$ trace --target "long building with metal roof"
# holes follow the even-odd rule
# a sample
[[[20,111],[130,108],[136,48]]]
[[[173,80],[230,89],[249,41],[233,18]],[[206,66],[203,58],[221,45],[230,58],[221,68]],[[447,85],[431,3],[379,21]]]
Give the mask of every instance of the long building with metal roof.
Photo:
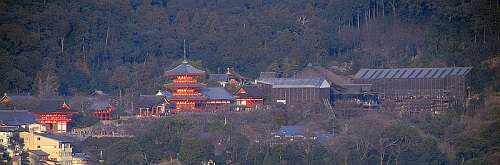
[[[381,100],[398,100],[409,105],[400,105],[410,111],[435,110],[443,105],[447,107],[454,106],[465,106],[469,97],[471,82],[471,73],[472,67],[452,67],[450,68],[411,68],[389,69],[362,69],[353,77],[352,82],[355,84],[372,84],[371,92],[376,93]],[[436,102],[440,102],[440,106],[435,106]]]
[[[271,101],[284,103],[290,105],[302,105],[308,103],[316,104],[319,103],[323,104],[330,100],[330,85],[326,79],[322,78],[263,78],[258,80],[257,81],[257,85],[263,92],[271,97]]]

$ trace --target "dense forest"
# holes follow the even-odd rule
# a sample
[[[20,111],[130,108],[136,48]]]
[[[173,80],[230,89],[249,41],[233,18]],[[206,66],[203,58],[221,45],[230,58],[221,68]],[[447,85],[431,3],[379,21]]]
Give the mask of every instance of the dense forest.
[[[183,58],[183,49],[185,44],[188,59],[202,63],[201,67],[209,73],[221,72],[230,66],[247,77],[256,78],[261,71],[276,71],[285,77],[292,77],[293,73],[310,63],[328,66],[338,63],[348,62],[353,64],[352,70],[346,74],[355,72],[360,68],[434,67],[473,66],[479,74],[477,89],[483,89],[485,84],[496,81],[494,88],[498,90],[498,57],[500,50],[500,8],[498,0],[422,0],[418,1],[402,0],[317,0],[269,1],[255,0],[245,1],[221,0],[216,1],[194,0],[134,0],[124,1],[92,0],[88,1],[26,0],[5,0],[0,2],[0,92],[28,92],[46,97],[57,96],[85,95],[97,89],[117,94],[120,88],[129,94],[151,92],[160,89],[165,82],[163,73],[173,62]]]
[[[390,114],[369,112],[350,118],[335,117],[332,113],[306,105],[302,107],[272,107],[267,111],[257,111],[238,113],[193,114],[154,119],[134,119],[121,123],[135,138],[75,144],[75,150],[97,153],[99,149],[105,152],[105,162],[109,164],[155,164],[176,159],[185,164],[195,164],[212,158],[219,164],[455,164],[499,164],[500,156],[500,116],[498,103],[500,99],[500,0],[293,0],[275,1],[253,0],[242,1],[230,0],[135,0],[121,1],[99,0],[78,1],[60,0],[2,0],[0,4],[0,92],[16,93],[29,92],[40,98],[63,96],[86,96],[94,90],[101,90],[112,95],[136,96],[140,94],[150,94],[160,89],[168,81],[163,72],[182,61],[185,49],[190,64],[211,73],[220,73],[230,66],[246,77],[257,78],[260,71],[276,71],[283,77],[289,77],[309,63],[330,67],[346,62],[353,66],[343,74],[351,74],[362,68],[438,67],[473,66],[472,100],[470,106],[450,110],[439,116],[426,115],[420,118]],[[284,148],[270,147],[268,141],[271,133],[283,125],[300,125],[334,134],[334,138],[322,143],[308,141],[292,143]]]

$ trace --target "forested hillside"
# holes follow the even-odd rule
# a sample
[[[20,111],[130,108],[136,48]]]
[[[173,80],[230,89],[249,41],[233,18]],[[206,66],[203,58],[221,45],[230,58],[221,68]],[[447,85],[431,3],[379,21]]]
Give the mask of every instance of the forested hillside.
[[[199,0],[135,0],[117,1],[99,0],[75,1],[34,0],[5,0],[0,2],[0,92],[29,92],[43,96],[87,94],[96,89],[118,94],[120,88],[126,93],[145,93],[160,89],[165,82],[163,73],[173,61],[182,60],[185,40],[188,60],[201,61],[203,69],[211,73],[220,72],[231,66],[245,76],[256,78],[261,71],[278,71],[284,76],[289,76],[309,63],[316,63],[327,67],[333,61],[354,63],[352,73],[362,68],[474,66],[479,73],[475,88],[482,89],[486,83],[496,81],[498,92],[498,75],[500,48],[500,9],[499,0],[423,0],[419,1],[403,0],[298,0],[273,1],[255,0],[246,1],[224,0],[213,1]]]

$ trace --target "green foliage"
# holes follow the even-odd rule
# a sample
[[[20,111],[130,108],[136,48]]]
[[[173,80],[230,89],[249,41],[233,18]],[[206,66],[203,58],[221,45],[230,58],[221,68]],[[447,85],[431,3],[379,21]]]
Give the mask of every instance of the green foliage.
[[[79,113],[71,116],[71,120],[69,123],[69,127],[72,128],[83,128],[92,126],[100,121],[100,120],[91,114],[85,114]]]
[[[113,164],[134,165],[141,164],[145,163],[145,158],[141,150],[141,146],[137,143],[133,141],[126,139],[128,140],[122,140],[109,146],[105,151],[105,163],[108,164]]]
[[[481,164],[489,162],[495,162],[494,160],[498,161],[498,157],[500,152],[500,121],[495,121],[477,132],[472,132],[469,134],[458,137],[456,143],[457,149],[455,155],[455,163],[459,162],[464,161],[468,164],[473,164],[477,163]]]
[[[192,128],[192,121],[188,118],[179,115],[166,118],[161,118],[154,120],[148,124],[148,128],[144,133],[137,137],[137,141],[142,147],[150,162],[158,162],[164,159],[176,158],[177,154],[180,150],[181,146],[181,135],[186,131]]]
[[[269,150],[266,150],[266,152],[263,160],[263,164],[268,165],[278,164],[279,163],[275,163],[272,158],[270,154]]]
[[[180,148],[179,156],[179,160],[180,160],[182,164],[191,165],[200,164],[207,161],[213,157],[213,148],[210,144],[205,141],[202,140],[189,138],[190,139],[184,139]]]
[[[479,66],[498,55],[500,28],[497,21],[500,17],[498,5],[489,0],[467,1],[449,1],[438,0],[416,1],[323,1],[271,2],[257,1],[241,2],[235,1],[197,2],[172,2],[164,0],[143,1],[132,0],[115,3],[91,0],[83,2],[69,2],[49,1],[45,2],[7,1],[0,4],[1,10],[6,12],[0,18],[3,22],[0,26],[0,62],[0,90],[12,92],[29,91],[41,91],[40,86],[35,79],[44,64],[40,59],[49,58],[55,62],[54,69],[59,80],[55,95],[76,95],[96,89],[113,92],[129,86],[132,92],[149,92],[158,86],[148,84],[148,80],[163,76],[162,72],[178,60],[182,61],[185,40],[188,60],[201,61],[200,65],[192,63],[195,67],[205,70],[232,67],[243,75],[254,78],[267,68],[271,71],[276,71],[284,77],[292,77],[296,70],[310,63],[324,64],[332,60],[353,62],[359,68],[378,67],[382,68],[409,67]],[[129,68],[129,83],[118,85],[114,71],[121,66]],[[485,78],[478,84],[479,88],[492,80]]]

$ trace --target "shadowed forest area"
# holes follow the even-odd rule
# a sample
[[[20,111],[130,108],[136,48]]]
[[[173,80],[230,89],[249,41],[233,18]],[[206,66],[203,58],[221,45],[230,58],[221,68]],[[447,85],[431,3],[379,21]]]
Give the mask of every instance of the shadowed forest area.
[[[360,68],[440,67],[473,66],[477,74],[476,91],[480,91],[487,83],[495,82],[494,88],[498,91],[498,57],[500,50],[500,8],[498,0],[430,0],[418,1],[396,0],[316,0],[310,1],[302,0],[271,2],[259,0],[241,1],[222,0],[218,1],[186,0],[132,0],[119,2],[102,0],[77,2],[48,0],[32,1],[7,0],[0,2],[0,63],[1,68],[0,90],[4,92],[29,92],[44,96],[65,95],[87,95],[96,89],[117,94],[119,89],[125,89],[124,93],[143,93],[157,91],[165,82],[163,73],[172,62],[183,58],[183,47],[185,39],[188,60],[201,61],[201,67],[209,73],[222,72],[230,66],[246,77],[256,78],[261,71],[276,71],[285,77],[292,77],[294,73],[309,63],[327,66],[333,61],[340,63],[349,62],[353,64],[352,71],[345,74],[356,72]]]
[[[190,64],[209,73],[220,73],[231,67],[246,77],[257,78],[261,71],[276,71],[283,77],[290,77],[309,63],[318,64],[327,68],[335,63],[352,63],[352,67],[342,74],[352,74],[363,68],[444,67],[473,66],[471,106],[450,110],[439,116],[428,115],[418,119],[402,115],[367,112],[352,118],[337,118],[327,110],[309,109],[312,105],[301,107],[273,107],[268,111],[255,111],[239,113],[229,112],[206,114],[175,115],[167,118],[141,119],[123,124],[134,138],[109,142],[84,142],[74,145],[82,148],[100,146],[105,153],[105,162],[109,164],[131,164],[164,163],[176,159],[185,164],[195,164],[212,158],[219,164],[445,164],[500,164],[500,106],[500,0],[290,0],[276,1],[254,0],[243,1],[229,0],[129,0],[121,1],[99,0],[77,1],[37,0],[2,0],[0,4],[0,92],[11,93],[29,92],[40,98],[51,98],[61,96],[86,96],[95,90],[131,98],[156,92],[167,82],[164,71],[179,63],[183,58],[184,43]],[[282,148],[269,146],[270,135],[283,125],[304,125],[314,130],[322,130],[334,134],[334,138],[322,143],[308,141],[292,143]]]

